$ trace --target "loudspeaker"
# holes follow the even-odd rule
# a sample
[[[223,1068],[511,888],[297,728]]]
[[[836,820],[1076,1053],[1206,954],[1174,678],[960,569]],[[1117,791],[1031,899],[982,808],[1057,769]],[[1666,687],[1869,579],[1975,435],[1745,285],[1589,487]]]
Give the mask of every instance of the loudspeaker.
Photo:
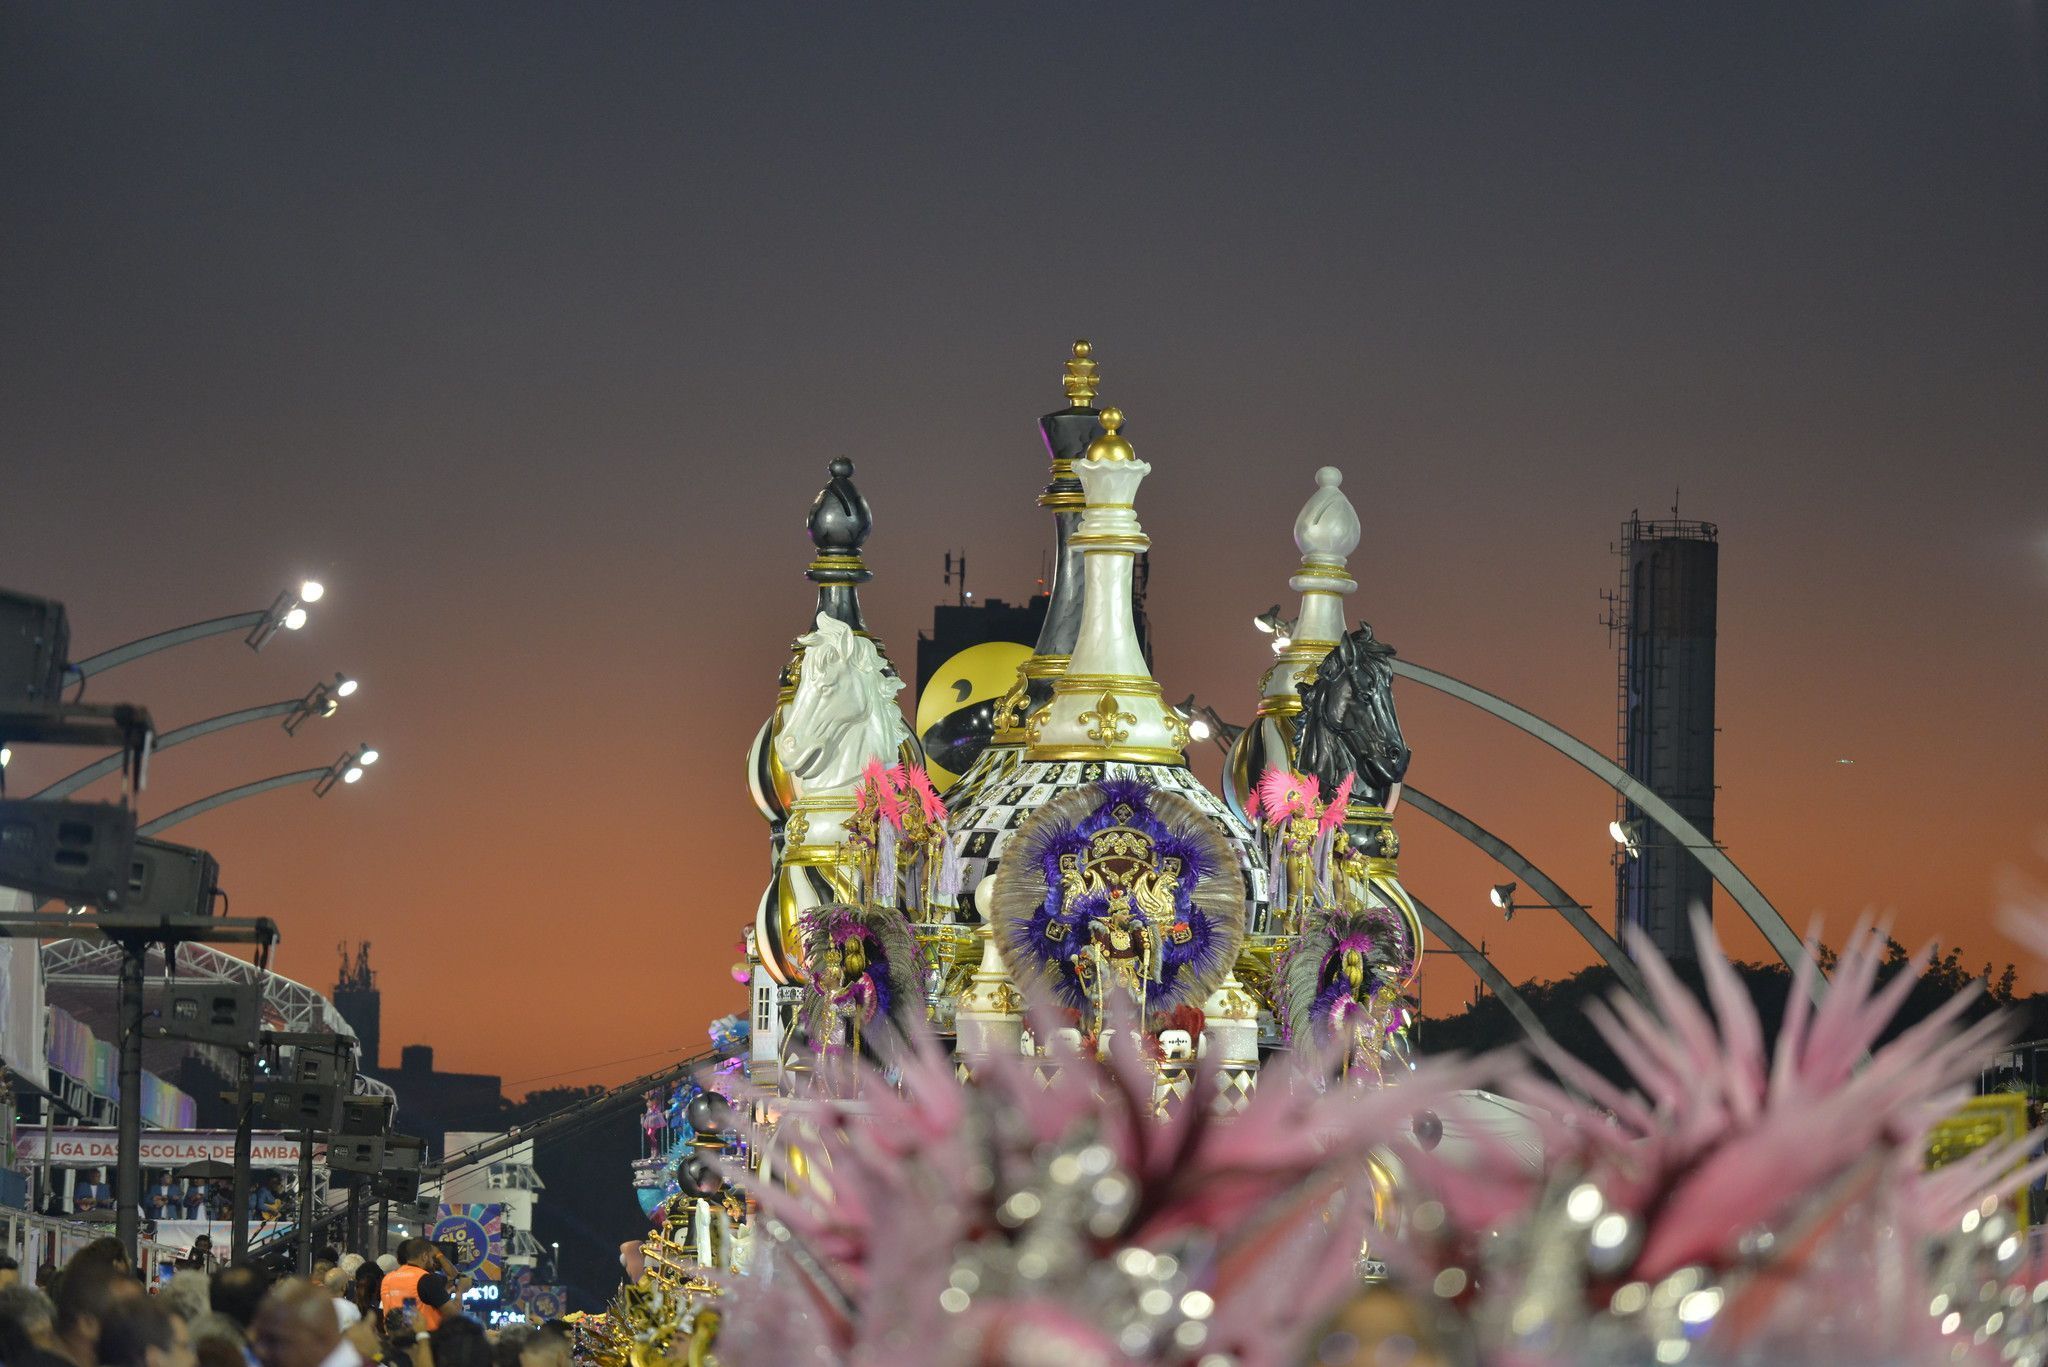
[[[378,1199],[384,1199],[403,1204],[411,1204],[419,1201],[420,1175],[417,1170],[398,1172],[387,1169],[377,1173],[373,1179],[372,1194]]]
[[[239,1048],[254,1047],[260,1035],[262,991],[256,984],[172,982],[165,992],[159,1026],[144,1032],[151,1037]]]
[[[395,1134],[386,1135],[385,1142],[387,1170],[417,1172],[421,1168],[424,1154],[424,1141],[421,1137]]]
[[[383,1169],[385,1157],[385,1143],[382,1138],[345,1135],[336,1135],[329,1138],[327,1146],[327,1164],[330,1170],[339,1172],[376,1173]]]
[[[27,709],[55,709],[61,702],[68,650],[68,622],[63,604],[0,589],[0,710]]]
[[[157,916],[166,919],[212,916],[219,871],[218,862],[204,850],[143,837],[135,839],[125,899],[121,908],[124,914]]]
[[[111,911],[122,909],[130,879],[136,836],[134,810],[120,805],[0,799],[0,885],[77,905],[88,905]]]
[[[338,1133],[344,1136],[383,1136],[389,1129],[394,1107],[394,1099],[386,1096],[349,1096],[344,1098],[342,1118]]]
[[[265,1081],[255,1094],[256,1125],[261,1128],[289,1132],[329,1132],[336,1128],[340,1119],[342,1093],[334,1086],[312,1085],[290,1082]]]
[[[419,1137],[393,1134],[384,1139],[384,1165],[374,1178],[373,1191],[378,1198],[409,1204],[419,1200],[420,1174],[425,1142]]]
[[[302,1084],[334,1087],[346,1091],[352,1084],[355,1073],[352,1048],[337,1035],[332,1052],[324,1048],[304,1045],[297,1046],[292,1050],[291,1073],[292,1078]]]

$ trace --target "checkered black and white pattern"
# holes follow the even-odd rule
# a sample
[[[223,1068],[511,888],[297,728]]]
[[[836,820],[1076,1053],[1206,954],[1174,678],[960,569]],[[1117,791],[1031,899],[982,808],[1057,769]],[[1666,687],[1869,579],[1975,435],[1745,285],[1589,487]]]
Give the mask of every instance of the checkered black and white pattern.
[[[1107,779],[1137,779],[1188,799],[1221,826],[1243,866],[1248,917],[1265,895],[1265,868],[1256,847],[1219,797],[1203,787],[1185,767],[1094,761],[1025,762],[1022,751],[1006,749],[997,754],[986,751],[972,771],[948,793],[951,834],[961,865],[960,888],[968,893],[996,869],[1005,850],[1034,813],[1060,794]]]
[[[1217,1092],[1211,1103],[1215,1114],[1228,1115],[1247,1109],[1257,1085],[1257,1071],[1255,1065],[1231,1064],[1223,1067],[1217,1075]]]

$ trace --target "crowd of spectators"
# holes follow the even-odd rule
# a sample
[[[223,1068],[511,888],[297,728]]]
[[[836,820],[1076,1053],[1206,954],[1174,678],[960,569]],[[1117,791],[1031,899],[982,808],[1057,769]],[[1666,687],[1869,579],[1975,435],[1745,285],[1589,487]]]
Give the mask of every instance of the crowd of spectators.
[[[436,1245],[415,1237],[377,1260],[321,1249],[310,1275],[277,1277],[249,1264],[212,1268],[207,1250],[198,1250],[157,1286],[146,1287],[117,1239],[103,1238],[86,1245],[60,1268],[45,1265],[30,1284],[12,1259],[0,1255],[0,1363],[7,1367],[362,1367],[373,1362],[398,1367],[572,1367],[568,1327],[560,1322],[490,1329],[461,1312],[465,1284]]]

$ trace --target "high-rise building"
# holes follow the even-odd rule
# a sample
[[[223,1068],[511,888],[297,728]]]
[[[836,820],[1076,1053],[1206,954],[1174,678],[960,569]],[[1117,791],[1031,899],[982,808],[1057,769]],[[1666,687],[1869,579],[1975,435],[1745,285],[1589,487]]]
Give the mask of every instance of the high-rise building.
[[[1621,530],[1622,579],[1608,624],[1618,641],[1618,760],[1629,774],[1671,805],[1711,840],[1714,828],[1715,680],[1718,550],[1715,524],[1677,519],[1646,522],[1632,514]],[[1697,904],[1711,912],[1713,880],[1693,852],[1623,799],[1619,804],[1620,833],[1627,838],[1616,849],[1617,923],[1640,926],[1667,957],[1690,959],[1695,953],[1688,912]]]
[[[375,1072],[380,1065],[380,1041],[381,999],[369,961],[370,942],[364,941],[356,946],[352,959],[346,942],[340,945],[341,965],[333,996],[336,1009],[355,1032],[358,1040],[358,1066],[364,1071]]]
[[[386,1065],[380,1055],[381,997],[369,959],[370,943],[364,942],[353,949],[342,945],[341,970],[332,996],[335,1007],[356,1033],[359,1043],[359,1069],[391,1086],[398,1098],[394,1129],[424,1138],[435,1155],[443,1152],[443,1135],[449,1131],[490,1131],[500,1124],[505,1106],[500,1076],[443,1072],[435,1068],[433,1047],[424,1044],[403,1046],[396,1066]]]

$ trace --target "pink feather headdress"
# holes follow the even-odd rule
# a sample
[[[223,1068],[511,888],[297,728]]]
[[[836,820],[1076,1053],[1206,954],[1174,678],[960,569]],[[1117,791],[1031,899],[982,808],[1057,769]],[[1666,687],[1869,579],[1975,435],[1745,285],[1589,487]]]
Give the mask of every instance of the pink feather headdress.
[[[1320,785],[1314,777],[1297,774],[1276,764],[1268,768],[1255,785],[1251,798],[1245,804],[1247,817],[1263,821],[1268,825],[1277,826],[1298,815],[1313,814],[1317,811]]]
[[[933,785],[926,769],[922,766],[912,765],[907,767],[906,774],[908,786],[917,796],[926,822],[937,825],[944,822],[948,814],[945,805]]]
[[[1356,780],[1355,773],[1346,773],[1322,812],[1318,827],[1318,836],[1326,836],[1343,825],[1348,811],[1349,797]]]

